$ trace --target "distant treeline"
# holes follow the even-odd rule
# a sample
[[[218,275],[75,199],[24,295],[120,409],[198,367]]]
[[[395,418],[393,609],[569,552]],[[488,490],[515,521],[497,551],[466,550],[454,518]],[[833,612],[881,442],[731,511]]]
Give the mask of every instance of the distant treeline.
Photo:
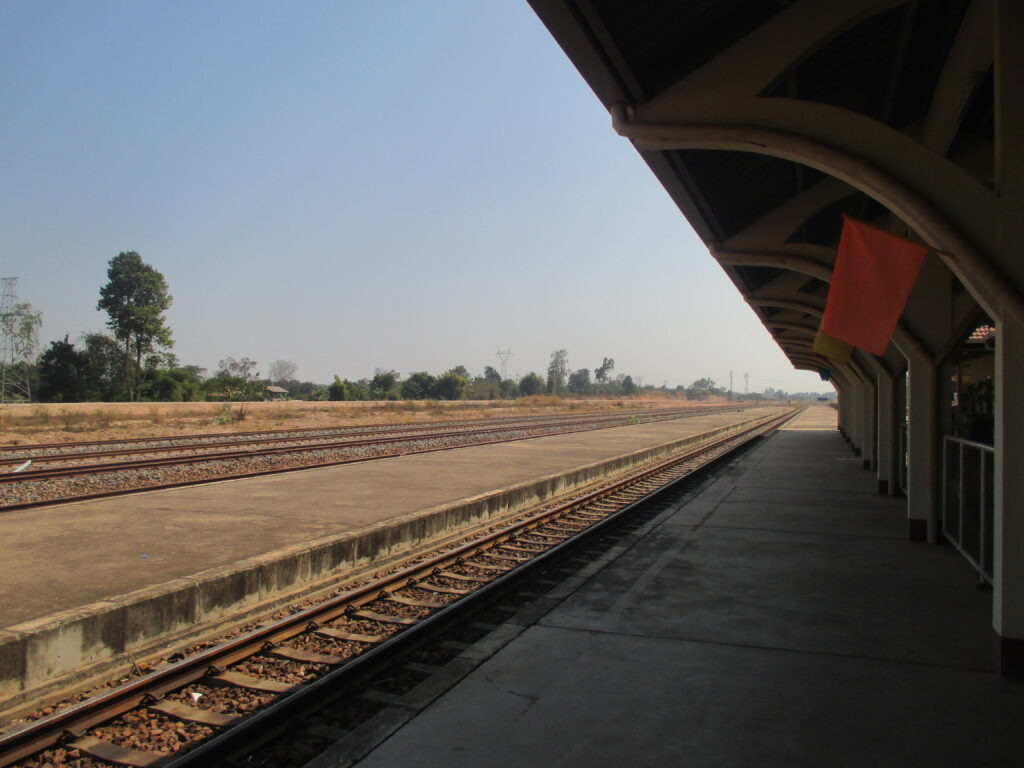
[[[36,357],[34,333],[42,321],[29,304],[19,305],[24,321],[22,364],[30,383],[31,399],[46,402],[181,401],[249,401],[279,398],[310,400],[498,400],[545,394],[563,396],[631,396],[655,392],[672,397],[699,399],[730,394],[709,378],[698,379],[688,386],[644,386],[641,380],[625,374],[612,375],[616,361],[605,356],[598,367],[571,369],[565,348],[552,351],[545,377],[533,372],[514,379],[504,378],[493,366],[485,366],[481,375],[473,375],[460,364],[436,375],[425,371],[410,372],[404,379],[396,370],[377,370],[372,377],[352,381],[337,377],[328,385],[296,379],[297,366],[289,360],[274,360],[264,377],[260,375],[257,363],[247,357],[222,359],[211,377],[203,367],[182,364],[170,351],[174,341],[163,314],[173,302],[163,275],[143,261],[136,252],[123,252],[109,261],[107,284],[101,287],[97,308],[106,311],[111,335],[90,332],[74,343],[67,337],[52,342]],[[770,388],[757,395],[744,395],[749,399],[787,400],[788,393]],[[801,399],[816,399],[817,393],[800,395]]]

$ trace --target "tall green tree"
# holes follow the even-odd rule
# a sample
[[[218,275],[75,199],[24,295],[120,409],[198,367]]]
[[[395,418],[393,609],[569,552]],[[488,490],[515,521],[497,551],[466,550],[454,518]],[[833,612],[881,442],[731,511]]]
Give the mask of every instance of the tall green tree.
[[[88,386],[84,399],[95,401],[114,401],[127,399],[125,384],[126,376],[125,372],[126,364],[119,342],[115,339],[102,333],[85,334],[82,340],[86,362],[85,379]]]
[[[407,379],[402,382],[400,386],[400,392],[403,399],[408,400],[423,400],[438,397],[437,390],[438,381],[434,376],[425,371],[419,371],[411,373]]]
[[[547,389],[549,394],[557,395],[563,391],[569,370],[568,356],[566,349],[559,349],[552,352],[548,369]]]
[[[610,371],[614,369],[615,364],[614,359],[605,357],[603,360],[602,365],[594,371],[596,382],[597,380],[598,385],[603,385],[607,382],[607,378]]]
[[[399,390],[398,383],[400,378],[398,373],[393,370],[387,370],[377,369],[373,378],[368,386],[372,399],[377,400],[397,400],[399,397]]]
[[[435,391],[439,399],[448,400],[459,400],[465,398],[468,390],[468,381],[464,376],[457,372],[457,369],[452,369],[438,377],[436,384]]]
[[[530,372],[520,380],[518,388],[520,393],[524,396],[530,396],[540,394],[544,387],[544,380],[534,372]]]
[[[172,347],[171,333],[165,322],[164,313],[171,305],[172,299],[164,276],[152,267],[146,264],[136,252],[122,252],[108,262],[108,282],[100,290],[100,298],[97,308],[108,313],[107,324],[116,338],[123,346],[125,364],[126,388],[129,400],[139,400],[141,391],[140,383],[143,356],[159,347]]]
[[[39,395],[44,402],[78,402],[86,399],[87,391],[86,384],[87,380],[86,376],[88,361],[85,353],[76,349],[66,335],[62,341],[53,341],[43,353],[39,362],[39,374],[40,380]]]
[[[5,313],[0,319],[4,334],[11,342],[13,349],[13,359],[2,360],[2,387],[0,387],[0,401],[31,401],[33,387],[32,380],[35,376],[33,361],[38,343],[38,332],[42,322],[41,313],[33,311],[30,303],[16,303],[10,312]]]
[[[592,390],[590,375],[590,369],[583,368],[569,374],[567,387],[570,392],[581,395],[590,394]]]

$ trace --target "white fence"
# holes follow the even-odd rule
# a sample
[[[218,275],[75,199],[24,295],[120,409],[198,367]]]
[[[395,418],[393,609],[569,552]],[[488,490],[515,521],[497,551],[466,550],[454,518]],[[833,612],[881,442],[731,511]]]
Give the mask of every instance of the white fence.
[[[981,578],[991,583],[992,577],[994,503],[993,490],[994,450],[992,446],[946,435],[943,441],[942,529],[945,536],[978,570]]]

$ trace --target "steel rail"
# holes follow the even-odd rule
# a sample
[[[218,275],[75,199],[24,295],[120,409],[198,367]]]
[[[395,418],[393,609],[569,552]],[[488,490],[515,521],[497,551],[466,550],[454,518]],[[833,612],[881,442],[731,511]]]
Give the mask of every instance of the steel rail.
[[[0,505],[0,513],[29,509],[45,506],[83,501],[232,480],[266,476],[297,471],[388,459],[403,456],[446,451],[469,447],[477,447],[594,430],[590,427],[584,426],[573,429],[564,429],[554,433],[478,441],[456,445],[406,449],[370,456],[352,457],[305,463],[291,466],[230,473],[219,473],[213,476],[168,482],[110,489],[88,493]],[[310,451],[309,447],[298,446],[292,449],[271,449],[261,452],[250,451],[235,455],[210,455],[182,457],[160,460],[156,463],[131,462],[122,466],[104,465],[93,465],[63,469],[40,470],[33,474],[23,472],[16,475],[0,475],[0,484],[97,474],[99,472],[111,472],[204,463],[219,460],[242,459],[277,454],[299,454]],[[335,450],[369,444],[348,442],[333,446],[317,446],[316,450]],[[380,440],[384,444],[407,442],[427,437],[420,436],[406,440]],[[481,434],[492,434],[497,431],[519,431],[514,428],[499,430],[477,430]],[[462,432],[455,436],[472,436],[475,432]],[[598,428],[614,428],[614,424]]]
[[[262,457],[319,450],[334,450],[448,437],[471,437],[476,435],[509,432],[540,428],[558,428],[577,424],[581,422],[552,422],[544,424],[503,426],[452,432],[434,432],[408,436],[358,439],[303,445],[278,446],[262,449],[188,455],[131,461],[90,464],[79,466],[40,469],[0,475],[0,484],[15,484],[26,481],[67,477],[78,475],[141,469],[148,469],[212,461]],[[589,425],[596,422],[582,422]],[[588,428],[576,431],[590,431]]]
[[[631,419],[667,420],[694,415],[693,411],[667,410],[660,411],[651,410],[605,414],[574,415],[570,417],[531,417],[524,419],[481,420],[462,422],[391,425],[382,429],[362,429],[346,428],[317,430],[318,434],[258,437],[235,440],[229,435],[220,440],[205,442],[187,442],[192,436],[174,437],[175,443],[134,448],[83,452],[56,453],[37,455],[22,454],[0,459],[0,465],[15,464],[29,460],[34,464],[68,462],[99,458],[181,452],[193,450],[214,450],[218,448],[281,443],[300,443],[313,444],[317,441],[327,441],[340,437],[344,443],[350,439],[374,439],[369,436],[409,435],[411,439],[417,439],[422,432],[431,437],[439,435],[460,434],[467,428],[502,428],[520,425],[530,427],[578,423],[593,423]],[[719,413],[729,409],[709,409],[700,413]],[[32,470],[18,474],[22,477],[32,476]],[[37,450],[36,446],[21,446],[26,450]],[[110,444],[121,444],[120,440]]]
[[[410,422],[394,425],[354,425],[347,427],[316,427],[297,429],[258,430],[232,433],[198,433],[186,435],[140,437],[103,440],[77,441],[0,446],[0,463],[10,463],[31,459],[35,460],[39,457],[25,453],[29,451],[70,449],[119,444],[160,443],[186,439],[201,440],[218,440],[228,444],[235,438],[249,439],[263,436],[274,437],[284,435],[302,435],[317,433],[351,431],[356,434],[401,428],[423,428],[457,426],[515,421],[540,420],[553,417],[555,414],[537,414],[528,416],[512,416],[490,419],[466,419],[419,423]],[[761,403],[706,407],[686,407],[667,409],[648,408],[617,412],[618,415],[638,415],[670,412],[683,414],[700,413],[710,413],[746,407],[755,407]],[[576,414],[564,414],[566,418],[584,419],[589,416],[604,415],[599,410]]]
[[[760,435],[767,434],[798,413],[793,411],[761,421],[613,482],[586,495],[556,505],[401,570],[376,582],[358,587],[176,662],[167,662],[143,676],[8,733],[0,735],[0,766],[7,766],[64,741],[72,745],[84,736],[86,730],[137,708],[156,703],[162,696],[206,677],[316,627],[345,616],[354,609],[418,582],[549,522],[641,484],[712,451],[728,446],[730,451]],[[306,699],[309,694],[367,667],[375,659],[403,645],[454,612],[480,598],[472,598],[486,588],[481,586],[401,631],[386,638],[315,681],[290,688],[263,710],[231,722],[214,739],[231,734],[244,739],[274,716]],[[222,741],[218,747],[206,742],[173,759],[169,766],[204,765],[212,750],[225,748]],[[598,527],[596,522],[525,562],[542,562],[551,556],[550,552]],[[629,503],[628,509],[666,489],[669,485],[661,485]],[[490,583],[507,583],[501,579],[521,571],[525,563],[515,565]],[[673,484],[692,473],[686,472],[672,480]]]

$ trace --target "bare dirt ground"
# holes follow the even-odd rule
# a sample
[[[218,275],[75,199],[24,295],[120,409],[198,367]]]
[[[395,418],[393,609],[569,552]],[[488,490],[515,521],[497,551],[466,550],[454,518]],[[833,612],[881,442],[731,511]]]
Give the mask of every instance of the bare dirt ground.
[[[623,398],[575,400],[538,396],[509,401],[489,401],[307,402],[301,401],[234,403],[90,403],[0,405],[0,445],[17,445],[211,433],[229,433],[279,429],[322,428],[405,422],[418,423],[443,420],[501,418],[552,413],[715,405],[714,400],[696,402],[667,398]]]

